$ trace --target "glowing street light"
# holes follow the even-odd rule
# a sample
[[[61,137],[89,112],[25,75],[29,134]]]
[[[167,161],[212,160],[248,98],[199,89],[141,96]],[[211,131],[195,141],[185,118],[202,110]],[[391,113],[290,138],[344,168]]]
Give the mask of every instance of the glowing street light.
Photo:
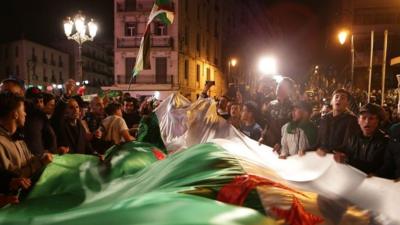
[[[232,77],[231,73],[232,69],[231,67],[236,67],[236,66],[238,62],[239,61],[235,58],[231,58],[228,63],[228,79],[230,82]],[[234,78],[233,80],[235,80]]]
[[[345,43],[349,34],[350,33],[346,30],[343,30],[339,32],[338,37],[339,43],[342,45]]]
[[[258,65],[259,71],[265,75],[276,75],[277,73],[277,62],[275,58],[268,56],[270,57],[262,57],[259,61]]]
[[[93,41],[93,40],[97,33],[98,27],[97,22],[96,24],[92,18],[88,23],[85,22],[86,18],[80,11],[74,16],[73,20],[69,16],[64,22],[64,30],[65,34],[68,39],[73,40],[78,43],[79,48],[77,61],[78,65],[78,74],[76,78],[78,80],[84,81],[84,76],[82,70],[82,61],[81,57],[82,53],[82,44],[88,41]],[[75,34],[73,32],[75,27]],[[86,33],[88,29],[88,34]]]

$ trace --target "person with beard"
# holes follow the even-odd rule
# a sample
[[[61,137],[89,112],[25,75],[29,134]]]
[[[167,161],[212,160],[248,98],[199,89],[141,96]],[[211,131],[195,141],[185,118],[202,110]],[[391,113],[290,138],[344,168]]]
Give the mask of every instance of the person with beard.
[[[55,153],[57,148],[56,139],[55,133],[46,114],[43,110],[44,110],[43,94],[39,88],[32,87],[27,89],[25,96],[26,98],[25,103],[27,115],[26,119],[26,123],[23,131],[24,135],[24,139],[27,144],[29,149],[34,155],[41,156],[43,153],[48,152]]]
[[[274,148],[274,150],[279,152],[280,148],[281,136],[281,130],[282,126],[291,120],[292,102],[290,101],[290,97],[291,93],[294,88],[294,82],[292,79],[285,77],[278,84],[276,91],[276,100],[271,101],[266,108],[265,119],[265,126],[261,137],[258,142],[267,145]]]
[[[394,174],[396,165],[399,163],[399,150],[400,148],[398,143],[392,141],[386,133],[379,129],[379,125],[383,118],[383,109],[379,106],[372,103],[368,103],[360,108],[358,119],[358,124],[360,128],[360,131],[350,136],[346,141],[344,147],[335,151],[334,158],[338,163],[346,163],[368,174],[371,174],[386,178],[398,178],[400,174]]]
[[[137,108],[137,101],[135,98],[131,97],[126,97],[128,98],[124,98],[123,105],[123,117],[129,129],[133,128],[137,128],[140,122],[140,117]]]
[[[359,131],[359,127],[357,123],[357,118],[352,112],[348,110],[350,93],[343,89],[338,89],[333,92],[333,95],[331,101],[332,108],[332,112],[328,113],[321,119],[319,128],[318,133],[317,154],[322,157],[326,155],[327,153],[331,153],[335,150],[342,148],[345,140],[351,135]]]

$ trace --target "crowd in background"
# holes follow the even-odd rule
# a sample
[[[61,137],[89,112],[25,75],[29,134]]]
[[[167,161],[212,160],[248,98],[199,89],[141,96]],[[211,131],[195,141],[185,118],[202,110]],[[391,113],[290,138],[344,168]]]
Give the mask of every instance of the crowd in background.
[[[365,104],[357,94],[353,94],[343,89],[332,90],[329,100],[324,92],[317,96],[304,92],[300,92],[297,85],[290,78],[284,78],[274,89],[262,82],[257,90],[253,93],[243,88],[231,86],[227,94],[216,98],[218,114],[250,138],[273,148],[282,160],[294,155],[304,156],[308,151],[316,151],[319,156],[323,157],[328,153],[332,153],[336,162],[349,164],[368,174],[396,180],[400,177],[400,125],[397,111],[392,110],[393,104],[383,108],[373,103]],[[45,166],[51,162],[54,154],[66,154],[75,153],[96,155],[101,159],[108,148],[114,145],[135,140],[152,143],[166,153],[165,147],[161,139],[160,130],[153,111],[160,102],[155,98],[133,98],[128,92],[114,98],[107,95],[93,97],[90,102],[85,102],[76,92],[75,81],[70,80],[66,82],[62,93],[56,95],[42,91],[34,86],[26,89],[16,80],[8,79],[1,82],[0,99],[0,206],[10,203],[17,203],[19,193],[29,189],[38,177]],[[208,93],[213,84],[208,82],[199,98],[209,98]]]

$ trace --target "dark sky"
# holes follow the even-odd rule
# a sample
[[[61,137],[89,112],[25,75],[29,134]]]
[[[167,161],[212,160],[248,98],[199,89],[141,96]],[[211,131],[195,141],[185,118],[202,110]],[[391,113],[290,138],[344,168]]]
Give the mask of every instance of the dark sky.
[[[41,42],[46,42],[61,38],[64,38],[63,25],[63,20],[68,16],[72,16],[80,10],[89,18],[94,18],[99,24],[98,36],[96,39],[102,40],[107,39],[112,40],[113,34],[113,0],[14,0],[10,1],[4,1],[1,3],[0,16],[0,23],[2,30],[1,40],[8,40],[20,37],[24,35],[29,38]]]
[[[271,0],[265,1],[262,9],[255,22],[260,25],[262,30],[261,35],[256,35],[251,38],[250,46],[252,42],[257,52],[254,57],[265,54],[272,54],[277,58],[279,66],[279,72],[285,75],[290,76],[300,81],[307,77],[313,66],[317,64],[323,63],[323,60],[325,52],[332,41],[332,26],[337,22],[333,20],[336,8],[335,1],[327,0]]]
[[[272,52],[279,58],[281,73],[301,78],[306,75],[312,64],[319,63],[329,36],[327,28],[332,17],[332,3],[336,0],[246,0],[254,4],[261,5],[260,10],[253,10],[254,16],[251,23],[261,29],[256,35],[249,33],[248,44],[247,49],[254,51],[254,56],[267,52]],[[108,41],[113,41],[113,0],[4,0],[0,9],[0,22],[1,30],[0,41],[11,40],[24,36],[35,41],[43,43],[65,38],[62,23],[67,16],[73,16],[78,10],[82,10],[87,17],[96,19],[99,24],[98,35],[95,40]]]

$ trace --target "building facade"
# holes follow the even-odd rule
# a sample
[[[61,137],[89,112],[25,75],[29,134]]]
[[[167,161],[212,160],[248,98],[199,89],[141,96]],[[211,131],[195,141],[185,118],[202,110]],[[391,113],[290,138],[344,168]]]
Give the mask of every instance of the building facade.
[[[214,80],[217,86],[211,89],[212,95],[221,95],[225,89],[225,81],[221,69],[221,24],[220,1],[216,0],[203,1],[199,0],[174,0],[173,5],[175,16],[173,24],[168,26],[156,21],[151,24],[151,46],[150,59],[151,69],[143,71],[132,80],[130,90],[133,95],[152,95],[156,91],[160,92],[162,99],[175,91],[179,91],[185,96],[193,100],[200,94],[206,80]],[[115,85],[111,87],[105,87],[105,89],[114,89],[127,91],[131,80],[132,71],[136,61],[141,39],[145,30],[148,17],[154,2],[150,0],[114,0],[115,16],[114,20],[115,38],[114,48],[115,76]]]
[[[399,2],[395,0],[343,0],[341,10],[343,22],[351,31],[354,36],[355,56],[355,67],[354,82],[357,87],[367,87],[368,81],[368,66],[369,68],[371,42],[370,33],[374,30],[374,48],[373,61],[372,84],[373,89],[380,89],[382,75],[383,55],[384,31],[388,29],[388,46],[386,70],[386,84],[388,88],[397,87],[396,74],[400,72],[398,68],[390,67],[390,63],[391,59],[400,54],[399,50],[400,46],[400,11]]]
[[[68,79],[70,74],[69,65],[69,58],[68,54],[50,47],[39,44],[28,40],[23,39],[21,40],[15,41],[3,44],[0,45],[0,78],[3,79],[10,77],[14,77],[25,81],[25,85],[33,85],[41,87],[57,84],[61,84]]]
[[[82,53],[81,57],[82,61],[82,73],[83,71],[82,79],[77,77],[79,73],[78,51],[78,47],[76,42],[69,40],[64,40],[51,43],[54,47],[68,53],[70,57],[69,63],[69,67],[71,72],[71,78],[72,78],[78,81],[82,81],[86,80],[89,82],[87,86],[92,87],[108,86],[114,83],[114,75],[113,56],[112,49],[109,49],[93,42],[87,42],[82,45]]]

